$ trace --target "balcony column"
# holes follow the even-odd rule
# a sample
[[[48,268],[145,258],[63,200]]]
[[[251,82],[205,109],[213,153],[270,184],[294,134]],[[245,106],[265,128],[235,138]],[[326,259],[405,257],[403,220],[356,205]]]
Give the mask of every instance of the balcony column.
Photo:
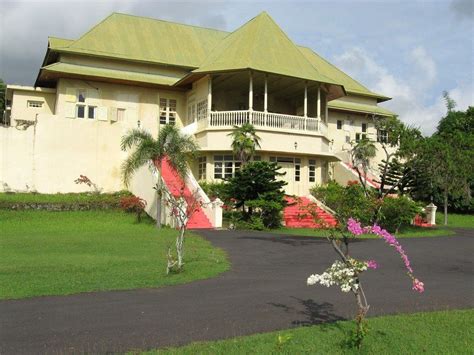
[[[252,125],[252,121],[253,103],[253,75],[251,70],[249,73],[249,121]]]
[[[321,92],[320,85],[318,85],[317,96],[317,119],[320,120],[321,118]]]
[[[305,81],[304,88],[304,130],[308,129],[307,128],[307,115],[308,117],[307,110],[307,101],[308,103],[307,96],[307,81]]]
[[[268,104],[268,84],[267,82],[268,76],[269,75],[265,74],[264,79],[264,126],[268,125],[267,124],[267,120]]]
[[[208,89],[207,108],[207,114],[208,124],[210,124],[210,120],[212,105],[212,77],[213,76],[209,75],[208,85]]]

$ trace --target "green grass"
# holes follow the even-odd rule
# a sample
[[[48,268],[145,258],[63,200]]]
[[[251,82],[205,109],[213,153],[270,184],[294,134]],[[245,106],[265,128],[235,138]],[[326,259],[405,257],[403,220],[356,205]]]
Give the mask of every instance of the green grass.
[[[423,353],[432,354],[471,354],[474,347],[474,310],[456,310],[380,317],[368,319],[370,330],[361,349],[357,350],[349,348],[344,344],[354,326],[352,322],[344,321],[294,329],[260,334],[213,342],[194,343],[188,346],[176,348],[171,348],[149,352],[153,354],[272,354],[276,353],[293,354],[419,354]],[[278,340],[279,336],[290,339],[279,344]]]
[[[409,226],[404,228],[401,232],[394,235],[398,238],[428,237],[447,236],[454,235],[455,233],[453,230],[445,228],[438,227],[432,228],[425,228],[413,226]],[[279,234],[283,234],[299,236],[314,237],[326,237],[328,231],[320,229],[296,228],[287,228],[283,227],[278,229],[270,231]],[[357,238],[368,239],[377,239],[378,237],[374,235],[370,234],[365,234],[357,237]]]
[[[185,247],[185,269],[183,273],[166,275],[166,253],[169,245],[173,245],[176,231],[171,229],[157,230],[149,220],[139,224],[135,223],[135,216],[118,211],[86,211],[70,212],[16,211],[0,210],[0,299],[14,299],[45,295],[63,295],[89,291],[111,290],[156,287],[183,283],[215,276],[229,268],[229,263],[224,252],[214,247],[201,237],[191,234],[187,236]]]
[[[448,227],[455,228],[474,228],[474,215],[448,213]],[[441,212],[437,212],[436,217],[436,221],[437,225],[442,226],[444,225],[444,214]]]

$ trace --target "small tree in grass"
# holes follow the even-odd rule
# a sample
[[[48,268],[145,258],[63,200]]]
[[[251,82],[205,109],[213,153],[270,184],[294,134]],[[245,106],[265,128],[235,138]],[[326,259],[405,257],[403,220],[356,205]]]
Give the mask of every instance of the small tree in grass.
[[[174,219],[178,232],[175,244],[176,258],[173,254],[170,247],[168,248],[167,257],[167,274],[174,270],[178,272],[182,271],[184,264],[184,244],[186,231],[191,218],[202,206],[198,191],[190,192],[182,185],[179,196],[173,196],[168,189],[161,187],[161,193],[170,212],[170,216]]]
[[[340,287],[341,291],[345,293],[350,292],[354,294],[357,305],[357,313],[355,318],[356,328],[349,341],[350,345],[355,347],[360,348],[368,329],[365,319],[370,307],[365,294],[360,276],[366,269],[378,269],[378,263],[374,260],[357,260],[351,256],[349,248],[350,242],[354,240],[359,236],[365,233],[370,233],[378,236],[397,251],[403,261],[407,271],[407,275],[412,279],[412,290],[419,292],[424,292],[424,284],[415,277],[408,257],[401,245],[394,236],[376,224],[363,228],[359,222],[349,217],[345,226],[340,226],[335,229],[329,229],[327,237],[340,260],[335,260],[333,264],[321,274],[311,274],[307,280],[307,285],[314,285],[319,284],[328,287],[335,285]],[[318,214],[312,214],[318,222]]]

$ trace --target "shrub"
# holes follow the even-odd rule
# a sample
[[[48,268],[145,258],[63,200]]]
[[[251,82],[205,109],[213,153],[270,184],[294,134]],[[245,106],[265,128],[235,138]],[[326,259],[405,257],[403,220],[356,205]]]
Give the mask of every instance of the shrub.
[[[218,198],[224,201],[225,197],[225,182],[209,182],[201,181],[203,182],[199,182],[199,184],[203,190],[211,200]]]
[[[141,222],[141,215],[142,215],[147,204],[145,200],[137,196],[131,195],[133,196],[126,196],[121,198],[120,203],[121,208],[126,212],[131,213],[136,213],[137,221],[137,222]]]
[[[379,224],[384,228],[391,232],[398,232],[401,226],[410,225],[415,216],[422,211],[421,207],[417,203],[405,196],[400,196],[395,198],[391,197],[386,197],[383,201],[379,211],[378,218]]]
[[[360,221],[364,224],[371,224],[376,213],[378,205],[378,202],[373,193],[368,197],[366,196],[362,187],[358,182],[350,182],[347,186],[343,186],[334,181],[330,181],[326,186],[316,186],[311,189],[311,194],[322,202],[331,209],[336,212],[336,217],[341,226],[345,226],[347,222],[348,218],[352,217]]]
[[[278,228],[281,224],[281,212],[286,205],[282,188],[286,183],[278,179],[278,177],[284,175],[279,172],[279,168],[276,163],[260,161],[257,161],[248,163],[240,170],[236,172],[234,177],[227,179],[222,191],[223,193],[223,200],[235,209],[240,210],[240,216],[239,220],[245,222],[246,228],[260,229],[262,224],[264,228]],[[237,227],[243,223],[236,222]]]

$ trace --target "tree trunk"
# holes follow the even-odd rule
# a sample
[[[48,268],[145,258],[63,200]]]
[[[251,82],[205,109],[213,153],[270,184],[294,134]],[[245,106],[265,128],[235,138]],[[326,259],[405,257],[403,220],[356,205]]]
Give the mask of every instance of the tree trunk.
[[[161,173],[162,169],[162,163],[160,159],[159,164],[158,170],[157,197],[157,212],[156,227],[157,229],[161,229],[162,225],[161,221],[162,211],[162,193],[161,189],[163,188],[162,183],[162,177]]]
[[[444,194],[444,225],[447,225],[448,223],[448,191],[445,187]]]

